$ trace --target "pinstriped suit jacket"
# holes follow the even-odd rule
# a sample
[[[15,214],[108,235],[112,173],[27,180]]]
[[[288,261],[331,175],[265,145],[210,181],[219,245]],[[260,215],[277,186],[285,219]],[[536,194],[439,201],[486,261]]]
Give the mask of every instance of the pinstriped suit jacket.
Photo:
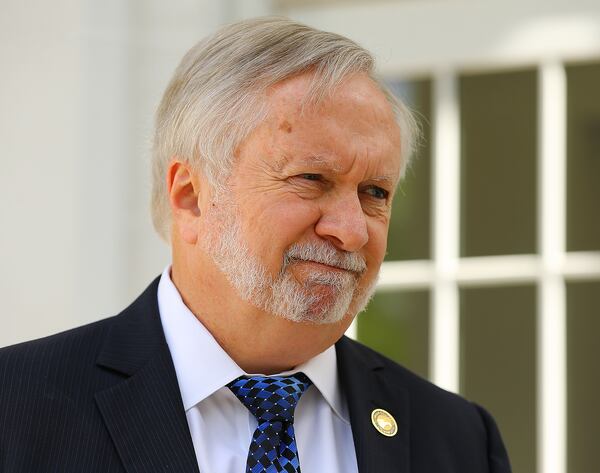
[[[163,335],[157,304],[157,278],[142,295],[118,316],[49,337],[0,350],[0,473],[70,472],[84,473],[129,472],[199,472],[170,354]],[[494,422],[485,410],[438,388],[364,346],[343,337],[337,344],[340,383],[347,399],[360,473],[508,473],[510,469],[505,449]],[[370,413],[375,408],[384,408],[398,421],[398,434],[393,437],[383,437],[371,426]]]

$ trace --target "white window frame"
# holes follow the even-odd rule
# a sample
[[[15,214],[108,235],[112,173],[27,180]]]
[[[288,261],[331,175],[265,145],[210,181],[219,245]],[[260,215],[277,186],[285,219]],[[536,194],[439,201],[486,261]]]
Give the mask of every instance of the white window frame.
[[[433,96],[434,112],[433,127],[432,178],[434,195],[432,212],[434,253],[432,260],[386,262],[382,269],[377,291],[394,291],[412,289],[427,289],[431,291],[430,376],[433,382],[450,391],[459,392],[460,366],[460,336],[459,287],[535,283],[538,289],[537,331],[538,469],[540,473],[566,473],[566,397],[567,393],[566,350],[566,281],[600,280],[600,252],[567,252],[565,243],[566,227],[566,86],[564,64],[554,61],[539,64],[539,109],[538,204],[539,254],[466,257],[459,257],[460,191],[460,121],[455,74],[445,72],[435,76]],[[356,327],[352,327],[350,335],[356,337]]]

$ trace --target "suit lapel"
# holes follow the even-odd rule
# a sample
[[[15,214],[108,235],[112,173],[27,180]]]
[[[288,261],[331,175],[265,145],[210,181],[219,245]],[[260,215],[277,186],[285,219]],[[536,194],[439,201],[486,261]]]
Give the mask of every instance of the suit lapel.
[[[108,430],[127,471],[132,473],[154,471],[198,472],[197,462],[170,353],[164,337],[158,311],[157,298],[158,278],[139,298],[118,317],[109,334],[98,361],[100,366],[122,373],[126,377],[123,381],[105,390],[96,393],[96,401]]]
[[[359,473],[378,473],[383,471],[398,473],[409,473],[409,401],[407,389],[392,386],[386,377],[385,367],[375,355],[344,337],[336,345],[340,383],[347,400],[357,459]],[[371,412],[378,408],[386,410],[394,417],[398,426],[398,433],[392,437],[386,437],[377,431],[371,421]]]

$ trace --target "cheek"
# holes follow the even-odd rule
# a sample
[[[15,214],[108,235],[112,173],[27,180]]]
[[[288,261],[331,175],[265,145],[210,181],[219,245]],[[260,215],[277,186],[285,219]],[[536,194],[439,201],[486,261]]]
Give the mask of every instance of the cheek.
[[[385,256],[387,245],[388,225],[378,222],[369,227],[368,256],[374,264],[380,265],[382,262]]]
[[[249,215],[246,223],[248,227],[248,234],[253,235],[255,240],[262,241],[260,245],[264,251],[268,251],[278,258],[292,244],[301,240],[303,236],[313,228],[318,220],[320,213],[318,206],[313,202],[307,201],[297,198],[282,197],[278,199],[270,199],[269,203],[262,200],[257,202],[257,208],[259,212]]]

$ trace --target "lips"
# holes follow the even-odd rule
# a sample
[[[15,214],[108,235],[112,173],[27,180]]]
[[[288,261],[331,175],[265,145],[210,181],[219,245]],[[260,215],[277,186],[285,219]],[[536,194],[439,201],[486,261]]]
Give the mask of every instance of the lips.
[[[310,264],[327,271],[346,272],[351,273],[356,276],[360,275],[360,272],[355,271],[355,270],[336,265],[333,265],[329,263],[325,263],[320,261],[310,260],[306,259],[292,258],[291,262],[296,263],[301,263]]]
[[[331,270],[344,271],[351,271],[344,268],[338,266],[334,266],[329,264],[311,260],[296,260],[297,262],[302,263],[307,263],[311,264],[316,265],[325,269]]]

